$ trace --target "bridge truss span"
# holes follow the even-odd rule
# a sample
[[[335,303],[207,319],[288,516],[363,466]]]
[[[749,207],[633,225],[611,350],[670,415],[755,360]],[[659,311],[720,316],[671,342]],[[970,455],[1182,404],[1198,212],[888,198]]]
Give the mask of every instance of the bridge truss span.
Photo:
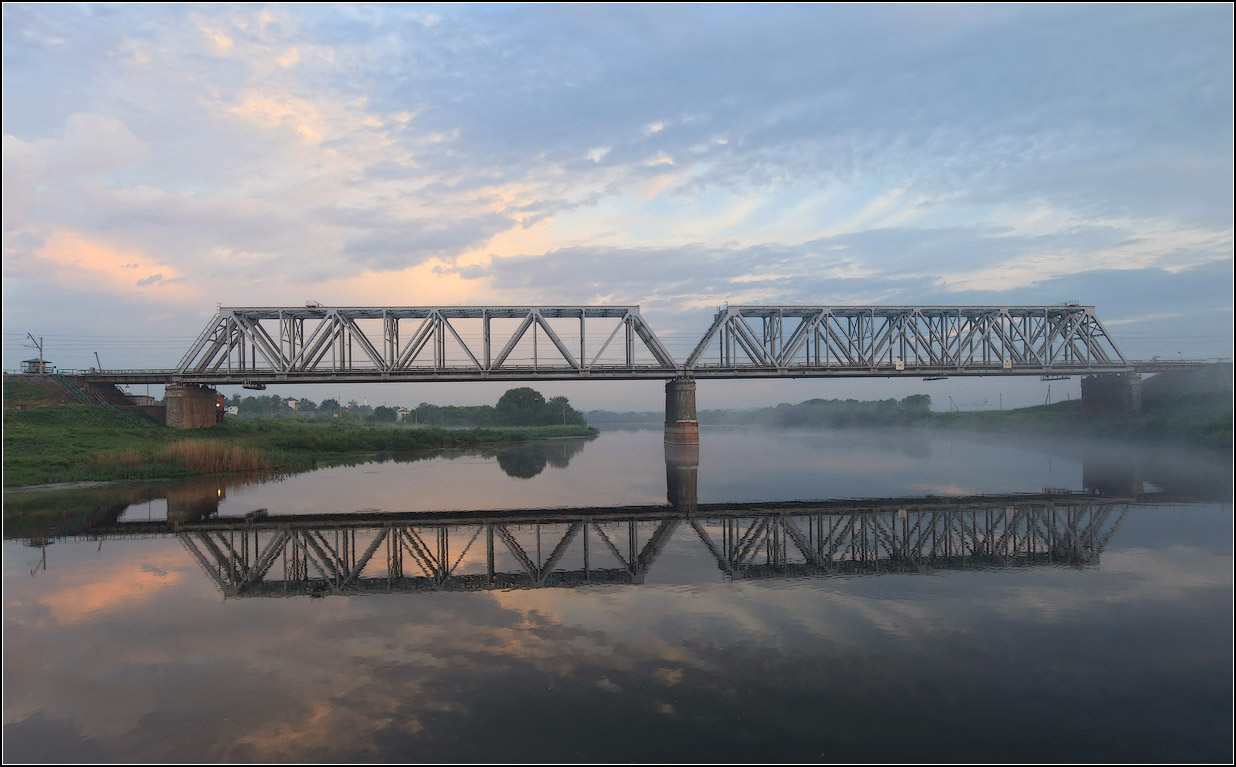
[[[250,378],[254,380],[355,379],[417,380],[424,378],[572,378],[619,373],[631,377],[647,371],[659,377],[675,373],[677,365],[635,307],[553,307],[221,308],[179,364],[177,372],[179,378]]]
[[[782,370],[890,370],[900,372],[1046,370],[1056,368],[1124,367],[1128,363],[1095,314],[1093,307],[1069,305],[1044,307],[981,306],[963,307],[874,307],[729,306],[717,313],[711,326],[686,361],[686,368],[696,371],[756,368]]]
[[[219,309],[174,370],[146,372],[134,382],[152,382],[161,374],[168,382],[210,384],[320,382],[625,379],[1015,375],[1076,375],[1135,372],[1140,364],[1128,362],[1089,305],[1045,306],[729,306],[722,308],[684,361],[676,360],[635,306],[409,307],[232,307]],[[94,377],[121,380],[121,371],[111,371]]]

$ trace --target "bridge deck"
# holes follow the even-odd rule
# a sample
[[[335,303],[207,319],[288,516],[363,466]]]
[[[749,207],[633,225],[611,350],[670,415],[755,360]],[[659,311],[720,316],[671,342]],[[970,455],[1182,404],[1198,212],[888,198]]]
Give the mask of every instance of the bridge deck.
[[[385,371],[373,369],[295,371],[283,372],[267,370],[197,372],[185,373],[177,369],[99,370],[62,370],[67,375],[78,375],[91,383],[134,384],[157,384],[192,383],[208,385],[346,383],[367,383],[497,381],[640,380],[667,380],[677,378],[714,379],[785,378],[936,378],[994,376],[1070,376],[1131,373],[1146,374],[1197,369],[1213,363],[1206,360],[1163,361],[1153,360],[1131,360],[1124,364],[1100,365],[1017,366],[1007,369],[997,366],[939,367],[917,366],[898,369],[894,366],[854,367],[792,367],[782,368],[698,366],[667,368],[655,367],[617,368],[597,367],[583,370],[548,368],[508,368],[486,371],[463,368],[432,368]]]

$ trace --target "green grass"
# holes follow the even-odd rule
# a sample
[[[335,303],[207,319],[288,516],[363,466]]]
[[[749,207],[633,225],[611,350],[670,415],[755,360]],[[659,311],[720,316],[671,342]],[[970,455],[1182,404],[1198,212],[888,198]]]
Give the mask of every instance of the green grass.
[[[933,413],[926,425],[943,428],[964,428],[993,431],[1044,432],[1115,438],[1179,442],[1231,448],[1233,436],[1233,410],[1230,396],[1222,392],[1179,397],[1166,401],[1146,403],[1141,413],[1128,415],[1093,417],[1082,414],[1080,401],[1075,400],[1049,405],[1003,411]]]
[[[48,386],[19,381],[5,381],[3,394],[5,401],[28,402],[52,402],[60,400],[53,397]]]
[[[50,405],[23,410],[4,408],[4,486],[8,488],[59,482],[151,479],[199,475],[181,455],[194,451],[169,450],[174,443],[201,441],[220,446],[243,446],[251,449],[273,470],[302,471],[323,463],[335,463],[361,454],[410,452],[457,447],[465,447],[561,437],[593,436],[597,431],[589,427],[565,426],[450,430],[331,422],[264,419],[251,421],[231,420],[211,429],[179,430],[161,426],[134,427],[101,408],[82,405]]]

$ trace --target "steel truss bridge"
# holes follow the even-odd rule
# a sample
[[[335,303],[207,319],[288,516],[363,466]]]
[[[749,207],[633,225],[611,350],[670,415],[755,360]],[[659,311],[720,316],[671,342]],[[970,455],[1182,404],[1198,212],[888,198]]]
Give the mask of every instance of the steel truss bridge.
[[[728,306],[721,310],[684,360],[676,360],[634,306],[448,307],[314,307],[220,308],[174,369],[90,371],[86,378],[100,382],[234,384],[464,380],[532,380],[798,377],[1031,375],[1050,376],[1161,371],[1191,364],[1127,360],[1090,306]]]
[[[1011,496],[962,499],[885,499],[851,502],[702,505],[690,511],[665,506],[558,510],[445,512],[412,514],[366,513],[207,519],[194,523],[122,522],[97,527],[84,536],[92,540],[120,537],[176,536],[227,598],[566,587],[604,583],[641,584],[673,540],[676,552],[705,550],[724,578],[732,580],[893,573],[921,573],[946,569],[981,569],[1049,565],[1084,567],[1095,565],[1127,510],[1128,499]]]

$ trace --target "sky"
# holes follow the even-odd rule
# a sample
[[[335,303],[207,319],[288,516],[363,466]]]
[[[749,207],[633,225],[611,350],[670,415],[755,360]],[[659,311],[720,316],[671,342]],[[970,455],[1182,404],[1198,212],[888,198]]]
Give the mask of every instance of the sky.
[[[677,357],[684,357],[721,304],[912,305],[1081,303],[1092,305],[1127,357],[1231,358],[1233,318],[1233,20],[1231,6],[533,5],[140,5],[3,5],[3,368],[35,355],[24,334],[43,337],[47,357],[62,367],[114,367],[173,367],[219,305],[636,305]],[[1025,405],[1078,394],[1078,381],[953,379],[946,381],[702,382],[699,407],[743,407],[820,397],[877,398],[929,392],[936,403]],[[503,385],[284,386],[287,396],[338,396],[394,404],[492,404]],[[658,409],[664,395],[657,382],[586,382],[538,386],[583,408]]]

